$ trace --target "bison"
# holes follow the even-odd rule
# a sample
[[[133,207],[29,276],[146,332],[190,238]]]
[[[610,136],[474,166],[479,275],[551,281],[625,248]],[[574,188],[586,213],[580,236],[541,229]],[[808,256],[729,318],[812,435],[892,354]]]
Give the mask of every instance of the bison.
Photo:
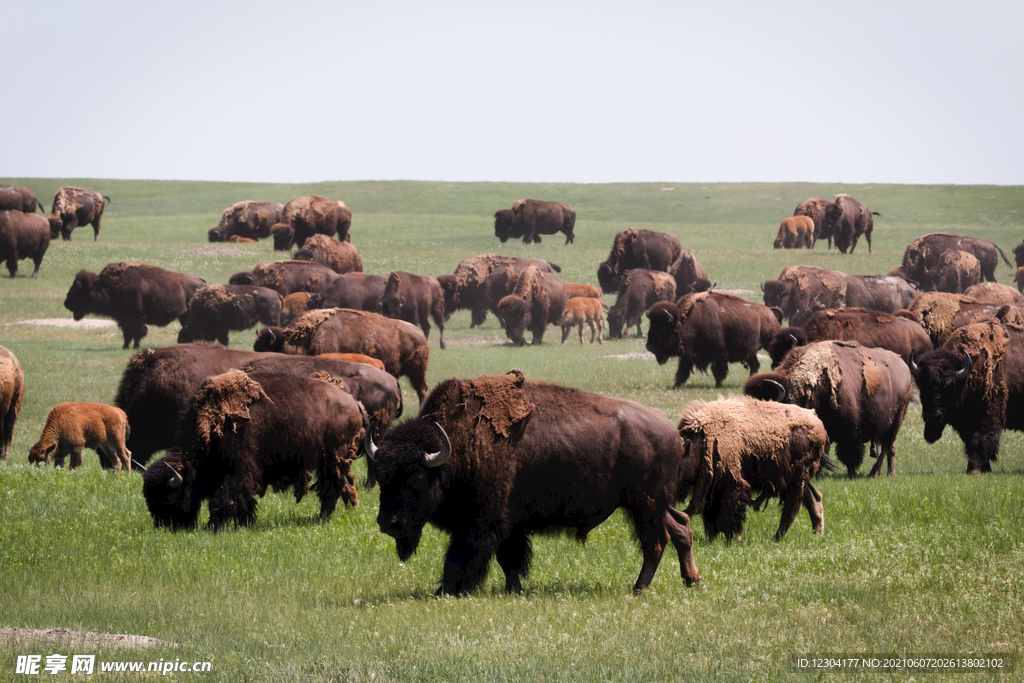
[[[532,264],[543,272],[561,272],[560,266],[541,259],[523,259],[492,254],[486,254],[461,259],[452,276],[442,276],[438,278],[444,292],[446,318],[450,318],[456,309],[467,309],[471,311],[471,328],[483,324],[489,308],[495,307],[501,298],[511,293],[513,287],[507,285],[510,279]],[[501,295],[492,299],[492,293]]]
[[[70,454],[70,467],[75,470],[82,465],[82,452],[84,448],[94,449],[104,461],[113,465],[114,469],[131,471],[131,453],[125,445],[130,431],[127,416],[119,408],[97,403],[66,402],[56,405],[49,413],[39,440],[30,447],[28,463],[52,463],[63,468],[66,457]]]
[[[956,329],[996,315],[1002,305],[984,303],[964,295],[939,292],[925,292],[916,297],[909,311],[918,319],[931,338],[934,348],[942,347]]]
[[[1024,295],[1009,286],[994,282],[983,282],[970,287],[963,292],[964,296],[973,298],[982,303],[1024,306]]]
[[[531,534],[559,529],[573,530],[580,541],[621,506],[628,513],[643,554],[643,565],[633,588],[636,593],[649,587],[669,539],[678,550],[682,577],[688,585],[700,580],[692,555],[692,537],[687,516],[674,508],[681,479],[682,444],[677,431],[663,413],[632,402],[525,379],[519,371],[467,380],[449,379],[439,384],[423,405],[418,417],[389,429],[376,447],[371,440],[366,446],[381,488],[378,527],[395,540],[399,558],[405,562],[416,550],[427,522],[451,534],[438,594],[465,595],[482,585],[494,555],[505,575],[506,592],[522,592],[521,579],[528,574],[531,557]]]
[[[201,278],[187,273],[172,272],[149,264],[120,262],[106,265],[98,274],[84,270],[78,272],[66,296],[64,307],[71,311],[76,322],[90,314],[113,318],[122,331],[124,340],[123,348],[127,350],[133,341],[135,349],[139,348],[141,339],[147,334],[147,324],[165,326],[177,319],[184,325],[187,321],[188,304],[193,295],[207,284]]]
[[[15,277],[18,269],[18,261],[22,259],[32,259],[34,266],[32,278],[37,277],[41,262],[48,249],[51,240],[50,227],[46,219],[34,213],[26,213],[19,210],[0,210],[0,260],[5,261],[11,278]]]
[[[774,249],[813,248],[815,227],[812,219],[806,216],[799,215],[784,219],[780,224],[777,236],[773,243]]]
[[[650,322],[646,347],[655,357],[659,364],[664,364],[672,357],[680,357],[673,387],[677,388],[687,381],[694,366],[704,372],[710,366],[717,387],[721,387],[728,373],[728,363],[741,361],[753,375],[761,368],[756,350],[768,346],[778,329],[779,324],[773,313],[764,305],[748,302],[734,295],[712,291],[682,296],[676,303],[667,301],[659,302],[650,307],[646,314]]]
[[[591,345],[595,340],[595,335],[598,343],[603,343],[602,337],[604,329],[603,312],[609,307],[599,299],[591,297],[572,297],[567,299],[562,317],[556,324],[562,328],[562,334],[561,343],[564,344],[573,327],[577,327],[580,343],[583,344],[583,334],[584,324],[591,329]]]
[[[835,202],[826,207],[824,232],[831,233],[834,237],[836,246],[841,253],[853,252],[860,236],[864,235],[871,253],[871,235],[873,228],[873,215],[882,215],[870,210],[867,206],[847,195],[841,194],[836,197]]]
[[[890,313],[911,307],[917,293],[916,288],[903,278],[891,276],[850,275],[841,280],[838,288],[834,291],[830,308],[863,308]]]
[[[290,250],[294,243],[295,232],[291,225],[284,223],[277,223],[271,227],[270,236],[272,240],[275,251],[286,251]]]
[[[753,504],[756,511],[767,499],[778,496],[783,508],[779,526],[775,534],[776,542],[783,538],[803,505],[807,507],[814,534],[824,534],[822,495],[810,482],[822,466],[827,438],[825,428],[812,410],[744,397],[738,397],[705,403],[698,402],[690,405],[683,413],[678,428],[684,443],[684,482],[693,488],[687,512],[690,517],[701,513],[708,540],[714,540],[720,532],[730,541],[742,532],[747,507]],[[763,493],[755,503],[751,496],[752,489]]]
[[[823,198],[812,198],[804,201],[799,204],[794,211],[793,216],[805,216],[811,218],[813,222],[814,228],[813,238],[811,242],[811,249],[819,239],[826,239],[829,250],[831,250],[833,237],[832,233],[827,231],[825,225],[825,213],[827,208],[832,202]]]
[[[599,283],[605,295],[618,292],[622,276],[628,271],[637,268],[666,272],[681,255],[682,249],[679,239],[671,234],[643,229],[629,228],[615,235],[612,248],[607,259],[599,267],[597,273]]]
[[[869,475],[878,476],[884,459],[888,464],[888,475],[895,475],[895,441],[905,416],[913,385],[909,368],[897,355],[884,349],[864,347],[856,342],[822,341],[797,348],[790,352],[776,371],[750,376],[744,387],[744,393],[759,399],[772,399],[814,410],[826,429],[829,441],[835,443],[838,460],[846,466],[849,478],[854,478],[863,460],[865,442],[872,442],[872,456],[877,459]]]
[[[927,270],[937,265],[942,254],[952,248],[972,253],[979,263],[982,278],[986,281],[995,282],[995,271],[1000,255],[1007,265],[1011,265],[1006,256],[998,246],[988,240],[945,233],[931,233],[911,241],[905,249],[901,269],[909,278],[922,284],[922,289],[930,289],[927,284],[930,280]]]
[[[439,329],[439,344],[441,349],[445,349],[446,345],[444,340],[445,300],[441,285],[435,277],[413,274],[402,271],[393,271],[388,274],[380,304],[382,314],[390,318],[403,320],[419,326],[428,339],[431,328],[430,318]]]
[[[972,253],[957,249],[950,249],[941,254],[936,265],[930,268],[926,269],[928,288],[935,291],[958,294],[962,293],[981,282],[981,267],[979,261]]]
[[[681,296],[685,294],[702,292],[712,289],[713,285],[707,278],[707,272],[696,258],[692,251],[687,249],[682,251],[680,255],[670,266],[668,272],[676,281],[676,295]]]
[[[518,346],[525,345],[525,333],[528,329],[532,334],[531,345],[540,345],[548,325],[557,322],[561,317],[566,301],[564,288],[559,278],[555,274],[541,272],[536,266],[529,266],[516,277],[513,292],[501,298],[497,306],[499,316],[503,322],[507,337]]]
[[[642,337],[641,323],[644,312],[657,301],[673,301],[676,297],[675,280],[669,273],[641,268],[636,268],[625,273],[621,280],[616,301],[608,312],[608,335],[612,340],[628,336],[630,327],[636,325],[636,337]]]
[[[102,217],[106,204],[111,201],[109,197],[103,196],[91,190],[74,187],[62,187],[55,193],[50,219],[51,239],[56,239],[59,234],[64,241],[69,241],[73,230],[79,226],[92,225],[94,232],[94,241],[98,240]]]
[[[212,285],[196,291],[189,303],[188,321],[178,334],[177,343],[185,343],[197,341],[216,341],[226,346],[229,342],[229,330],[248,330],[258,323],[265,325],[281,325],[283,299],[279,293],[269,288],[245,285]]]
[[[789,319],[791,325],[802,326],[810,317],[814,311],[832,307],[835,294],[847,276],[843,272],[811,266],[787,266],[781,272],[778,279],[762,283],[761,287],[765,305],[771,308],[778,308],[782,314],[781,320]]]
[[[312,307],[310,304],[313,295],[306,292],[297,292],[283,297],[281,322],[280,325],[286,325],[304,313],[314,308],[317,303],[315,299]]]
[[[292,259],[318,262],[330,268],[338,274],[363,271],[363,266],[360,255],[354,246],[349,242],[341,242],[326,235],[317,234],[308,238],[303,247],[294,253]]]
[[[566,294],[567,300],[576,297],[600,298],[602,294],[599,288],[589,284],[575,283],[563,283]]]
[[[8,458],[12,441],[14,428],[21,409],[24,391],[24,370],[15,355],[5,347],[0,346],[0,459]]]
[[[340,276],[328,267],[319,263],[297,260],[284,260],[258,264],[250,271],[237,272],[230,276],[229,284],[267,287],[276,291],[284,297],[296,292],[318,293],[324,290]]]
[[[235,370],[209,378],[198,390],[180,424],[174,449],[143,473],[143,493],[155,526],[175,530],[195,528],[203,500],[209,501],[209,528],[216,531],[230,520],[243,527],[255,522],[258,495],[262,496],[271,485],[281,489],[292,485],[297,503],[308,490],[308,472],[316,470],[317,480],[312,487],[321,500],[320,520],[329,519],[340,497],[348,506],[358,504],[349,469],[364,435],[364,418],[354,398],[328,381],[282,374],[248,374]]]
[[[565,245],[574,242],[575,210],[569,205],[555,202],[531,199],[522,199],[514,202],[512,208],[500,210],[495,213],[495,234],[503,244],[510,238],[522,238],[524,243],[541,243],[541,235],[551,235],[563,232],[566,236]]]
[[[284,205],[272,202],[245,200],[233,204],[225,209],[218,225],[223,235],[223,239],[217,241],[228,241],[234,236],[256,240],[270,237],[271,228],[282,221]]]
[[[27,213],[34,214],[38,211],[43,211],[41,203],[37,199],[35,193],[29,188],[22,186],[6,184],[0,184],[0,211],[5,210],[21,211]]]
[[[339,241],[351,241],[349,232],[351,227],[352,213],[344,202],[332,200],[317,196],[303,196],[290,201],[283,209],[283,222],[289,224],[294,230],[293,243],[302,248],[307,239],[315,234],[331,236],[337,235]]]
[[[348,308],[376,313],[382,313],[382,303],[388,278],[378,275],[371,275],[358,272],[352,272],[336,277],[318,293],[312,296],[308,305],[310,309],[321,308]]]

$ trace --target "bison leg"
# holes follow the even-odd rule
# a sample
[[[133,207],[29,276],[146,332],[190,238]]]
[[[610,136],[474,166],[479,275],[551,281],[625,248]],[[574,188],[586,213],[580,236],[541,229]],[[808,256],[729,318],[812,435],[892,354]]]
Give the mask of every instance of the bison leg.
[[[803,499],[803,503],[807,508],[811,520],[813,532],[819,535],[823,535],[824,527],[824,517],[821,493],[812,485],[810,481],[806,481],[804,486]]]
[[[11,278],[14,278],[18,269],[17,255],[13,255],[6,260],[6,265],[9,272]]]
[[[726,358],[718,358],[711,365],[712,374],[716,383],[716,388],[721,388],[724,381],[727,377],[728,373],[728,362]]]
[[[562,327],[562,331],[561,344],[564,344],[568,337],[571,331],[572,325],[566,325]]]
[[[703,515],[707,531],[709,520],[713,534],[723,533],[729,542],[740,536],[745,522],[747,508],[751,503],[750,488],[745,482],[737,481],[727,472],[719,481],[711,496]],[[709,534],[709,541],[715,537]]]
[[[681,574],[687,586],[691,586],[702,578],[697,570],[692,551],[692,534],[689,517],[684,513],[670,506],[666,510],[664,522],[670,538],[679,556]]]
[[[255,520],[258,503],[252,492],[243,483],[233,480],[225,480],[221,486],[215,491],[209,502],[209,516],[208,527],[213,531],[217,531],[229,520],[233,519],[237,526],[250,526]]]
[[[84,447],[83,445],[76,444],[72,446],[70,453],[70,469],[78,469],[82,464],[82,454]]]
[[[791,484],[785,491],[783,495],[783,508],[779,526],[774,538],[776,541],[780,541],[784,536],[792,524],[800,510],[805,496],[805,488],[807,485],[805,478],[801,478],[798,482]],[[813,525],[815,517],[815,512],[810,512]]]
[[[532,548],[528,535],[514,531],[512,536],[500,544],[497,549],[496,558],[506,577],[506,592],[522,594],[523,590],[520,579],[528,576],[532,555]]]
[[[633,588],[634,593],[639,593],[649,587],[660,563],[665,548],[669,540],[669,533],[665,525],[664,517],[666,513],[656,514],[652,500],[650,505],[646,505],[641,509],[628,509],[633,520],[635,534],[641,546],[643,561],[641,569]]]
[[[677,388],[686,383],[692,371],[692,363],[690,359],[681,355],[678,365],[675,377],[673,388]]]
[[[864,459],[864,443],[856,440],[849,440],[836,443],[836,454],[839,461],[848,467],[848,477],[852,479],[856,478],[858,470]]]
[[[997,459],[1000,439],[1002,429],[983,432],[976,432],[964,440],[964,446],[968,461],[967,473],[972,474],[991,471],[990,461]]]
[[[490,562],[498,545],[493,533],[487,532],[470,533],[466,534],[453,535],[446,554],[441,582],[437,594],[460,596],[468,594],[480,586],[486,578]]]
[[[77,218],[73,216],[70,220],[62,224],[61,231],[62,241],[70,241],[72,232],[77,226]]]

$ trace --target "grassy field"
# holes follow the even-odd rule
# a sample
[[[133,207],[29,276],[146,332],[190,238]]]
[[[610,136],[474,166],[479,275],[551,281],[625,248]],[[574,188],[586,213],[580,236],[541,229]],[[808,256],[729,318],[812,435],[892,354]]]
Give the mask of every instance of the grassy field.
[[[319,525],[315,496],[296,506],[290,495],[267,495],[254,527],[220,533],[156,531],[145,507],[138,477],[103,472],[91,451],[78,472],[28,466],[27,455],[53,405],[70,400],[111,403],[129,352],[121,350],[121,335],[115,327],[77,329],[38,322],[71,317],[61,304],[76,272],[127,259],[193,272],[213,284],[257,263],[281,257],[269,245],[209,245],[205,235],[224,207],[243,198],[284,202],[307,193],[344,199],[353,210],[352,238],[368,272],[447,273],[464,257],[487,252],[545,258],[561,265],[564,281],[596,283],[596,271],[617,232],[631,226],[671,232],[696,253],[718,285],[759,301],[759,284],[792,263],[818,265],[858,274],[883,273],[899,265],[904,245],[923,233],[942,231],[990,238],[1007,252],[1024,238],[1024,188],[781,184],[702,184],[536,185],[484,183],[366,182],[286,185],[60,179],[2,179],[31,187],[47,204],[60,185],[88,186],[112,198],[98,243],[87,228],[77,230],[72,242],[53,242],[35,281],[27,260],[16,278],[0,277],[0,343],[15,352],[26,371],[26,394],[9,461],[0,462],[0,626],[146,635],[178,645],[139,650],[0,642],[0,680],[14,680],[17,655],[96,654],[98,661],[210,661],[211,673],[174,675],[180,680],[268,681],[429,680],[778,680],[790,677],[790,658],[802,652],[845,656],[1015,654],[1024,635],[1024,443],[1019,433],[1006,434],[992,475],[968,477],[960,442],[950,431],[935,445],[924,444],[919,406],[912,406],[897,445],[897,477],[874,480],[825,477],[818,485],[824,497],[826,535],[814,538],[804,512],[781,543],[772,542],[779,508],[750,514],[742,541],[707,543],[697,520],[694,554],[704,582],[687,590],[671,549],[648,592],[631,596],[641,558],[621,515],[592,532],[585,548],[560,535],[535,538],[534,565],[523,596],[506,596],[497,566],[482,591],[463,599],[434,599],[447,537],[429,528],[417,556],[399,564],[392,541],[376,529],[377,491],[359,490],[360,504]],[[736,365],[720,391],[709,376],[697,374],[680,390],[670,389],[675,365],[658,366],[636,338],[596,345],[558,344],[559,330],[551,329],[542,347],[511,348],[494,319],[470,331],[468,312],[459,312],[446,327],[447,351],[432,333],[429,382],[521,369],[525,375],[637,401],[676,417],[690,401],[738,393],[747,373]],[[770,247],[780,221],[804,198],[848,192],[878,212],[871,255],[863,239],[852,256],[825,251],[775,251]],[[526,196],[566,201],[577,209],[576,244],[564,246],[561,236],[546,237],[541,245],[501,244],[493,237],[493,211]],[[172,344],[178,329],[151,328],[144,345]],[[255,332],[232,333],[232,347],[250,347]],[[972,678],[969,673],[928,674],[928,681]],[[137,680],[140,674],[97,675],[98,680]],[[415,394],[403,378],[405,405],[416,406]],[[997,278],[1010,284],[1013,269],[1001,263]]]

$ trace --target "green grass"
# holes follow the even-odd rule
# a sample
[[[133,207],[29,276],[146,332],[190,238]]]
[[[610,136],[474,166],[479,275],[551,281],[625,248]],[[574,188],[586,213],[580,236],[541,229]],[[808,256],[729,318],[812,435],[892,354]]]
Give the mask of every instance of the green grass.
[[[80,228],[71,243],[52,243],[37,279],[0,277],[0,343],[12,350],[25,366],[27,389],[10,459],[0,463],[0,626],[143,634],[180,645],[143,651],[0,645],[0,680],[13,680],[17,654],[98,654],[97,660],[210,660],[214,671],[178,680],[271,681],[380,680],[777,680],[789,678],[788,659],[796,653],[1014,653],[1024,635],[1024,436],[1007,433],[993,474],[967,478],[960,442],[949,432],[935,445],[924,444],[919,406],[912,406],[898,442],[896,479],[823,478],[826,536],[813,538],[804,512],[781,544],[770,541],[778,522],[778,507],[749,515],[742,541],[708,544],[697,519],[695,557],[705,581],[687,590],[670,549],[648,593],[630,595],[641,561],[624,519],[617,514],[582,546],[560,535],[538,537],[524,596],[506,596],[496,566],[483,590],[465,599],[435,599],[446,536],[429,528],[417,556],[399,564],[391,540],[376,530],[377,492],[360,490],[360,507],[339,510],[328,524],[318,524],[315,496],[296,506],[290,496],[270,494],[261,501],[257,523],[251,529],[173,534],[153,529],[137,477],[101,472],[94,454],[78,472],[27,466],[27,454],[52,406],[67,400],[112,401],[127,353],[115,328],[75,330],[19,324],[23,320],[71,317],[61,304],[76,271],[128,259],[195,273],[212,283],[277,256],[268,243],[211,250],[204,238],[224,207],[240,199],[286,200],[311,193],[344,199],[354,211],[352,236],[368,272],[450,273],[462,257],[491,252],[546,258],[561,265],[564,280],[593,283],[615,233],[632,225],[671,232],[696,253],[720,288],[743,290],[758,301],[760,283],[793,262],[820,265],[854,273],[884,273],[898,265],[906,242],[926,232],[945,231],[991,238],[1007,252],[1024,237],[1024,187],[833,186],[800,184],[695,184],[539,185],[372,182],[289,185],[92,180],[8,179],[33,188],[46,203],[62,184],[85,185],[113,198],[98,242]],[[734,365],[723,389],[699,373],[681,390],[670,389],[675,367],[643,357],[643,340],[559,346],[559,330],[550,328],[542,348],[510,348],[494,319],[470,331],[468,313],[459,312],[446,327],[447,351],[432,333],[429,382],[519,369],[529,376],[635,400],[676,417],[689,401],[738,393],[746,372]],[[778,224],[803,198],[848,192],[878,211],[872,255],[862,239],[854,255],[770,249]],[[492,212],[526,196],[563,200],[577,208],[577,243],[565,247],[557,235],[531,247],[494,239]],[[151,328],[144,345],[173,344],[177,328]],[[232,347],[248,347],[254,332],[232,333]],[[961,674],[931,674],[928,681],[971,678]],[[406,406],[416,406],[415,394],[403,378]],[[998,279],[1009,284],[1013,269],[1001,264]]]

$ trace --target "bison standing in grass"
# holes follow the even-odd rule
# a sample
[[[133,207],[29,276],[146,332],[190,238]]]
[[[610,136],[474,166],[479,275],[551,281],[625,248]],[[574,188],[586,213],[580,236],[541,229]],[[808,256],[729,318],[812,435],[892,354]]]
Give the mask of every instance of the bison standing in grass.
[[[810,248],[814,248],[814,246],[819,239],[826,239],[829,250],[831,249],[833,237],[832,233],[825,228],[825,213],[827,208],[832,202],[823,198],[811,198],[800,203],[794,211],[793,216],[804,216],[808,217],[813,221],[814,229],[813,237]]]
[[[814,242],[814,224],[812,219],[806,216],[792,216],[781,221],[777,236],[772,244],[775,249],[813,248]]]
[[[540,345],[548,325],[556,323],[562,316],[566,301],[564,288],[559,278],[552,273],[544,273],[534,266],[529,266],[516,277],[514,291],[500,300],[497,305],[499,316],[503,321],[507,337],[518,346],[525,346],[525,332],[530,331],[532,335],[531,345]]]
[[[844,272],[810,266],[786,266],[777,279],[762,283],[763,301],[766,306],[779,309],[781,313],[780,321],[788,319],[790,325],[802,326],[816,310],[834,307],[834,300],[836,293],[847,276]]]
[[[515,285],[509,286],[508,282],[513,279],[527,267],[533,265],[543,272],[560,272],[560,267],[542,259],[524,259],[493,254],[487,254],[464,258],[460,261],[452,275],[445,275],[438,278],[444,292],[446,318],[450,318],[456,309],[467,309],[471,311],[471,328],[482,324],[486,319],[488,309],[496,307],[501,298],[511,293]]]
[[[561,343],[564,344],[573,327],[577,327],[580,343],[583,343],[584,324],[591,329],[591,343],[595,342],[595,336],[598,343],[603,343],[602,337],[604,329],[603,312],[609,307],[599,299],[591,297],[573,297],[568,299],[562,317],[557,323],[562,329]]]
[[[52,240],[59,235],[66,241],[70,241],[73,230],[79,226],[92,225],[94,232],[94,241],[98,240],[102,217],[106,204],[110,202],[110,198],[88,189],[73,187],[61,187],[55,195],[49,220]]]
[[[1012,265],[999,247],[989,240],[946,233],[930,233],[911,241],[905,249],[900,270],[906,274],[909,278],[922,284],[922,289],[930,289],[930,278],[927,270],[937,266],[943,253],[951,249],[970,252],[978,260],[982,278],[986,281],[996,282],[995,272],[1000,256],[1007,265]]]
[[[293,243],[301,248],[305,245],[306,240],[316,234],[331,236],[337,235],[339,241],[351,241],[349,233],[353,214],[344,202],[317,196],[304,196],[295,199],[284,206],[282,221],[293,228]]]
[[[565,244],[573,243],[576,214],[574,208],[566,204],[548,201],[531,199],[523,199],[515,201],[512,208],[499,210],[495,214],[495,234],[503,244],[510,238],[522,238],[524,243],[541,243],[541,235],[551,235],[563,232],[566,236]]]
[[[0,261],[4,261],[11,277],[15,277],[18,269],[18,261],[24,259],[32,259],[34,267],[31,277],[36,278],[42,261],[48,249],[51,239],[49,224],[46,219],[36,214],[13,210],[0,210]]]
[[[131,471],[131,453],[125,445],[130,431],[127,418],[124,412],[118,408],[96,403],[67,402],[55,406],[49,413],[39,440],[30,447],[28,459],[30,463],[52,463],[63,468],[66,457],[70,454],[70,467],[75,470],[82,465],[82,452],[84,448],[94,449],[100,456],[101,463],[117,470]]]
[[[600,264],[597,273],[598,280],[604,293],[611,294],[619,290],[621,279],[627,271],[637,268],[659,271],[666,271],[681,256],[682,248],[679,239],[674,235],[645,229],[629,228],[615,235],[612,248],[606,260]]]
[[[402,271],[392,271],[387,277],[381,303],[381,311],[386,317],[403,320],[419,326],[428,339],[431,330],[430,319],[439,328],[439,344],[441,349],[447,348],[444,339],[445,303],[444,294],[441,286],[436,277],[412,274]]]
[[[0,210],[13,210],[33,214],[42,209],[42,205],[38,201],[34,192],[28,187],[6,184],[0,184]]]
[[[14,429],[22,404],[25,377],[23,369],[20,363],[13,353],[4,347],[0,345],[0,459],[6,459],[9,455]]]
[[[871,252],[871,237],[873,229],[873,216],[881,214],[871,211],[866,205],[847,195],[841,194],[836,197],[835,202],[827,206],[825,212],[825,230],[833,235],[836,246],[841,253],[853,252],[859,238],[863,235],[867,241],[869,252]]]
[[[424,527],[429,523],[451,534],[438,594],[464,596],[482,585],[494,556],[505,575],[505,591],[519,593],[531,565],[531,535],[561,529],[573,531],[581,542],[619,507],[627,511],[644,559],[634,592],[648,588],[670,539],[679,553],[681,574],[688,585],[700,580],[692,555],[692,537],[687,516],[674,508],[682,475],[682,445],[677,431],[664,414],[638,404],[537,381],[526,381],[518,370],[506,375],[446,380],[438,385],[421,408],[419,417],[391,428],[378,445],[366,444],[381,490],[377,522],[381,531],[394,538],[400,560],[407,561],[418,547]]]
[[[280,326],[282,316],[283,302],[281,295],[274,290],[264,287],[241,285],[212,285],[196,291],[189,303],[188,323],[179,331],[177,342],[184,343],[199,341],[216,341],[226,346],[229,342],[229,330],[247,330],[258,324]]]
[[[646,269],[638,268],[626,272],[621,279],[616,300],[608,312],[608,335],[612,340],[628,336],[630,327],[635,326],[637,338],[643,337],[641,324],[644,312],[653,304],[660,301],[672,301],[676,299],[675,279],[668,273]]]

